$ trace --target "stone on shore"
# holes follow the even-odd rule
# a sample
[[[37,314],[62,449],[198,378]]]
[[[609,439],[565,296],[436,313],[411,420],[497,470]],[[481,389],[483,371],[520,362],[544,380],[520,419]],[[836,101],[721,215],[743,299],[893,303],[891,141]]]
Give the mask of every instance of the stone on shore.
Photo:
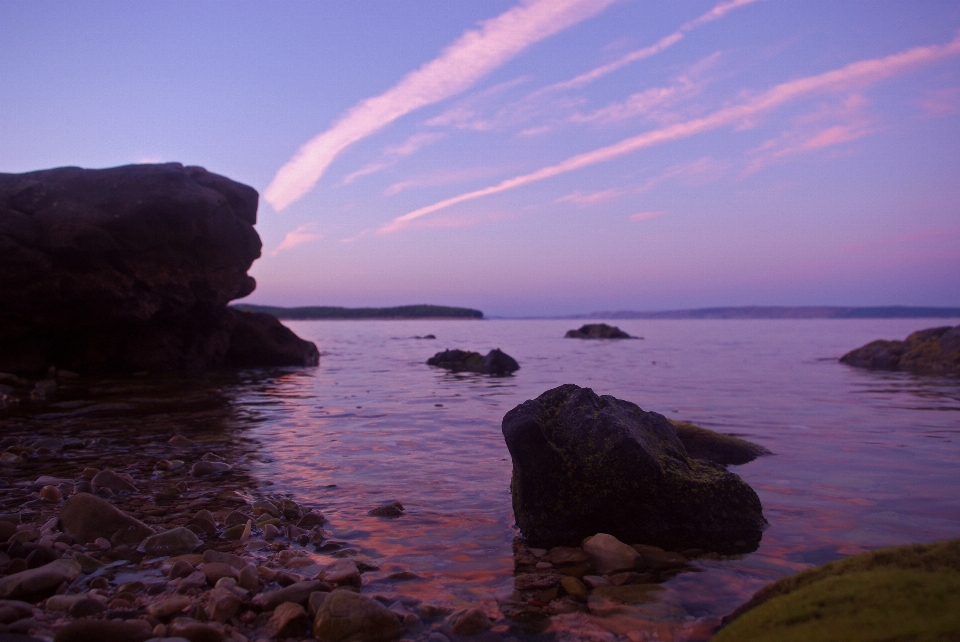
[[[306,610],[300,604],[289,602],[285,602],[276,607],[267,624],[264,631],[268,636],[276,638],[285,638],[296,634],[302,629],[306,628],[308,621],[308,616]]]
[[[911,334],[903,341],[876,340],[850,352],[840,358],[840,362],[856,367],[881,370],[901,370],[929,374],[960,374],[960,326],[953,327],[946,326],[918,331]]]
[[[592,390],[569,384],[542,393],[537,399],[524,402],[506,414],[501,428],[513,461],[512,495],[515,517],[522,534],[534,545],[573,545],[598,532],[607,533],[622,541],[651,544],[671,549],[696,548],[721,552],[744,552],[757,549],[765,524],[758,495],[739,477],[710,462],[690,459],[668,420],[658,413],[645,412],[634,404],[608,396],[597,396]]]
[[[184,527],[178,527],[147,537],[142,543],[142,549],[149,555],[157,557],[164,556],[175,556],[190,553],[203,543],[192,530]]]
[[[917,544],[880,549],[832,562],[782,579],[762,589],[749,601],[723,620],[725,625],[712,639],[717,642],[773,642],[781,640],[840,640],[852,642],[871,642],[878,640],[960,640],[960,539],[929,544]]]
[[[679,439],[684,446],[690,458],[710,461],[724,466],[746,464],[760,456],[771,455],[771,451],[760,445],[729,435],[718,433],[688,422],[672,420],[670,422],[673,426]]]
[[[38,599],[52,595],[63,582],[71,582],[79,576],[81,572],[80,564],[71,559],[60,559],[39,567],[26,570],[0,578],[0,599],[25,600]]]
[[[65,502],[60,512],[60,517],[64,530],[83,545],[102,537],[117,545],[123,544],[132,545],[138,544],[151,535],[155,534],[155,530],[123,512],[107,501],[88,493],[77,493]]]
[[[253,292],[256,282],[246,272],[260,255],[261,243],[255,229],[258,195],[254,189],[199,168],[172,163],[134,165],[98,170],[65,167],[19,174],[0,174],[0,289],[5,297],[0,312],[0,371],[36,376],[52,365],[78,373],[190,370],[225,367],[300,366],[317,365],[319,356],[315,345],[299,338],[271,316],[235,311],[226,304]],[[48,391],[37,389],[39,399]]]
[[[400,620],[386,607],[370,597],[344,590],[338,590],[331,593],[325,598],[316,615],[313,630],[314,637],[321,642],[385,642],[397,638],[401,630]]]
[[[253,602],[266,611],[273,610],[282,603],[289,602],[300,604],[305,604],[310,597],[311,593],[319,591],[325,586],[328,590],[330,585],[325,585],[324,582],[317,580],[304,580],[274,591],[261,594],[255,597]]]
[[[152,636],[152,629],[147,621],[134,619],[124,621],[116,620],[103,620],[85,619],[68,624],[57,631],[53,638],[54,642],[143,642]]]
[[[114,492],[129,492],[134,493],[138,491],[137,487],[132,483],[111,469],[107,468],[99,472],[91,479],[90,483],[100,488],[107,488]]]
[[[520,368],[519,364],[511,357],[499,349],[491,350],[485,357],[479,353],[457,349],[449,350],[437,353],[426,361],[428,365],[444,368],[456,372],[470,372],[500,376],[511,374]]]
[[[570,330],[565,334],[565,338],[596,339],[628,339],[635,338],[616,327],[600,323],[598,324],[586,324],[575,330]]]

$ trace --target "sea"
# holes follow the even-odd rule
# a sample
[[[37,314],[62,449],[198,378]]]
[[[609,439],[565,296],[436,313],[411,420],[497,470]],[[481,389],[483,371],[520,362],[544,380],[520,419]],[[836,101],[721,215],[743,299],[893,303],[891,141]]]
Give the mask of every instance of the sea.
[[[403,595],[451,606],[480,605],[495,613],[498,598],[512,588],[515,527],[509,488],[512,465],[500,428],[505,412],[561,384],[571,383],[638,404],[641,408],[759,443],[774,453],[731,469],[758,492],[769,525],[756,552],[724,559],[702,559],[665,583],[654,601],[635,607],[632,616],[666,639],[696,639],[766,584],[809,567],[879,547],[960,537],[960,378],[857,369],[837,362],[844,353],[877,338],[900,339],[920,328],[960,324],[960,319],[690,320],[609,320],[639,340],[581,340],[563,337],[582,320],[427,320],[287,321],[286,325],[321,349],[318,368],[249,371],[226,377],[168,377],[157,383],[141,376],[135,388],[104,384],[89,398],[63,408],[19,412],[16,431],[44,432],[68,419],[72,436],[98,432],[97,412],[84,413],[84,407],[137,408],[131,416],[149,414],[151,395],[183,396],[183,407],[162,406],[164,421],[193,436],[215,430],[245,444],[244,466],[261,493],[281,494],[325,513],[331,538],[348,543],[379,563],[381,569],[364,575],[372,590],[390,573],[412,570],[420,579],[403,584]],[[498,347],[519,361],[520,370],[507,378],[451,372],[426,365],[427,358],[449,347],[485,352]],[[368,516],[370,508],[399,500],[405,513],[394,519]],[[604,631],[604,627],[580,615],[556,626]],[[214,390],[217,405],[188,403]]]

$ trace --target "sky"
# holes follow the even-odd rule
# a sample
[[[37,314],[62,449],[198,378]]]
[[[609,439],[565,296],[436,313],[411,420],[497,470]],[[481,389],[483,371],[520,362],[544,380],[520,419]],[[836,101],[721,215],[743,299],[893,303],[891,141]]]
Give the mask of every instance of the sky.
[[[0,3],[0,172],[22,172],[68,165],[96,168],[157,161],[198,165],[256,188],[261,195],[257,228],[265,248],[251,270],[259,286],[244,302],[272,305],[386,306],[422,303],[473,307],[493,316],[565,315],[605,310],[655,310],[734,305],[960,305],[960,3],[947,1],[691,0],[493,0],[458,2],[425,0],[89,1],[6,0]]]

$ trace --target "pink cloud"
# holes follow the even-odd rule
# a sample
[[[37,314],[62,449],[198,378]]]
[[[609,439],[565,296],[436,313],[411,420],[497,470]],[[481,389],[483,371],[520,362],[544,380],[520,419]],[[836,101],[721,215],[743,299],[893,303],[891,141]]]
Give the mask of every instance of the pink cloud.
[[[557,199],[553,202],[558,203],[569,202],[581,207],[585,207],[605,202],[615,198],[625,193],[621,190],[613,189],[586,194],[580,191],[573,192]]]
[[[819,93],[847,92],[862,88],[899,73],[960,54],[960,34],[945,45],[921,46],[885,57],[854,62],[838,69],[782,83],[737,105],[723,108],[703,117],[681,122],[644,133],[605,147],[569,158],[557,164],[505,180],[495,185],[449,198],[398,217],[380,228],[382,233],[395,232],[410,221],[457,204],[500,193],[606,161],[652,146],[688,137],[725,126],[735,125],[765,112],[773,110],[798,99]]]
[[[400,145],[387,147],[384,151],[380,160],[374,162],[348,175],[343,181],[344,185],[349,184],[361,177],[375,173],[392,166],[397,163],[399,159],[413,154],[425,146],[443,138],[443,134],[435,133],[419,133],[411,136]]]
[[[398,84],[379,95],[363,101],[352,108],[329,129],[304,144],[290,161],[281,167],[264,193],[265,200],[277,211],[284,209],[310,190],[337,156],[349,146],[381,129],[404,115],[462,92],[531,45],[603,11],[613,0],[531,0],[482,23],[479,28],[466,31],[437,57],[404,77]]]
[[[955,114],[960,112],[960,87],[950,87],[934,90],[927,91],[922,99],[918,101],[918,104],[925,113],[931,116],[946,116]]]
[[[659,53],[683,39],[685,34],[702,25],[716,20],[733,10],[740,7],[751,4],[758,0],[733,0],[716,5],[712,10],[691,21],[686,23],[674,32],[662,38],[655,44],[633,51],[610,63],[601,66],[568,80],[548,86],[536,93],[579,88],[613,72],[631,63],[648,58]]]
[[[317,231],[318,223],[312,222],[301,226],[286,234],[282,242],[269,254],[274,257],[281,252],[298,246],[307,243],[322,239],[325,236]]]
[[[408,189],[428,187],[434,187],[452,184],[489,177],[496,174],[497,170],[489,168],[472,168],[458,171],[450,171],[415,177],[409,180],[398,182],[391,185],[384,191],[384,196],[394,196]]]
[[[639,212],[629,216],[629,220],[634,221],[642,221],[654,219],[659,217],[663,215],[663,212],[659,211],[645,211],[643,212]]]

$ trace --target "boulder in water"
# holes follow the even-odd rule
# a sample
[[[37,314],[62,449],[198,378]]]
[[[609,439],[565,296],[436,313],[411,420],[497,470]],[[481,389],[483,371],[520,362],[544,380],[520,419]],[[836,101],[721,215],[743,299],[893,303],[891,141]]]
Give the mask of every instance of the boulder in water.
[[[876,340],[850,352],[840,358],[840,362],[857,367],[880,370],[901,370],[932,374],[960,374],[960,326],[953,327],[946,326],[918,331],[911,334],[903,341]]]
[[[598,339],[628,339],[635,338],[616,327],[600,323],[598,324],[586,324],[575,330],[570,330],[565,334],[565,338]]]
[[[535,545],[577,545],[587,536],[605,532],[624,542],[650,544],[673,550],[693,547],[722,552],[755,551],[766,524],[758,495],[738,476],[713,463],[690,458],[669,421],[658,413],[646,412],[633,403],[598,394],[569,383],[546,392],[506,413],[502,423],[504,438],[513,460],[512,497],[516,521],[523,536]]]
[[[511,374],[520,368],[519,364],[511,357],[499,349],[493,349],[485,357],[478,353],[457,349],[447,350],[437,353],[426,361],[428,365],[440,367],[456,372],[464,371],[501,376]]]
[[[701,459],[725,466],[746,464],[760,456],[771,455],[771,451],[762,446],[734,436],[715,432],[685,421],[669,420],[675,429],[679,439],[684,446],[689,457],[693,459]]]

